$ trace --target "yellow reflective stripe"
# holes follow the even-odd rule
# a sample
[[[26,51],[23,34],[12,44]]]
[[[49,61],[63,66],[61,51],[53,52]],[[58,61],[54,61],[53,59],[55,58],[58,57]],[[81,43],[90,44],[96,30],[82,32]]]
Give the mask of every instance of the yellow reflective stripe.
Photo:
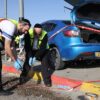
[[[11,19],[0,18],[0,22],[4,20],[9,20],[10,21],[17,26],[18,25],[18,21]],[[2,36],[0,34],[0,40],[2,40]]]
[[[39,41],[38,48],[40,48],[40,46],[44,37],[47,33],[47,32],[43,30],[42,33],[43,34],[39,37]]]
[[[18,35],[15,39],[15,41],[18,45],[20,39]]]
[[[18,26],[18,21],[17,21],[13,19],[7,19],[10,21],[17,26]]]
[[[29,33],[31,41],[31,47],[33,43],[34,32],[33,34],[33,28],[30,28],[29,31]]]
[[[33,32],[33,29],[31,27],[29,30],[29,34],[32,39],[34,34]]]
[[[44,37],[47,33],[47,32],[43,30],[41,36],[39,37],[38,48],[40,48],[41,43]],[[30,28],[29,33],[31,41],[31,46],[32,46],[34,39],[33,41],[34,35],[34,34],[33,30],[35,29]],[[49,46],[47,43],[47,48],[48,50]]]
[[[2,36],[0,36],[0,40],[2,40]]]
[[[0,39],[1,41],[2,39],[2,35],[1,34],[2,34],[0,29]],[[0,22],[6,19],[4,19],[4,18],[0,18]]]

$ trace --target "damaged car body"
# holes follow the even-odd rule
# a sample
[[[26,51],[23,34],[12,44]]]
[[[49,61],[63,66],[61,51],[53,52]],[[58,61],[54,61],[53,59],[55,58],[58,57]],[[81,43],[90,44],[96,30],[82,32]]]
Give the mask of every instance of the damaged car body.
[[[70,3],[73,7],[72,11],[71,12],[71,21],[62,21],[64,20],[59,21],[55,20],[49,21],[42,23],[43,25],[44,26],[48,24],[53,24],[54,26],[53,30],[50,31],[46,30],[48,31],[49,43],[53,56],[53,61],[55,65],[55,69],[59,69],[63,68],[64,64],[62,63],[65,61],[70,61],[83,60],[100,59],[100,11],[99,13],[100,5],[100,1],[98,0],[64,0],[65,2]],[[46,29],[48,28],[43,28]],[[50,29],[50,26],[49,27]]]

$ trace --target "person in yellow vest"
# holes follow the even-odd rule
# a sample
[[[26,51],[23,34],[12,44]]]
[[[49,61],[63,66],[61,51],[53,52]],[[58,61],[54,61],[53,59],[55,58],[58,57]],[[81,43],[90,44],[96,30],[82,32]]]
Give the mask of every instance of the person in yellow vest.
[[[37,61],[35,60],[40,60],[41,62],[43,58],[46,53],[48,52],[49,48],[48,43],[48,39],[47,32],[42,29],[42,25],[37,23],[37,24],[34,25],[34,28],[29,30],[29,37],[27,33],[27,35],[25,41],[26,39],[25,46],[26,44],[25,48],[26,54],[26,59],[24,64],[22,73],[20,77],[21,77],[21,83],[23,83],[25,78],[27,77],[28,72],[33,64]],[[45,74],[43,74],[43,76],[44,82],[46,86],[51,86],[51,81],[50,76],[48,79],[44,77],[49,75]],[[46,71],[42,66],[43,70],[42,69],[43,73],[48,73],[46,72],[47,68],[46,67]]]
[[[18,22],[15,20],[0,18],[0,51],[2,51],[4,48],[6,53],[9,57],[10,56],[14,63],[14,67],[19,70],[22,69],[22,63],[14,54],[11,49],[11,44],[14,36],[16,35],[27,34],[29,29],[30,29],[30,27],[31,25],[29,20],[25,19],[24,18],[18,21]],[[2,71],[2,65],[1,52],[0,53],[0,93],[2,94],[7,92],[3,89],[2,82],[2,73],[1,75]]]

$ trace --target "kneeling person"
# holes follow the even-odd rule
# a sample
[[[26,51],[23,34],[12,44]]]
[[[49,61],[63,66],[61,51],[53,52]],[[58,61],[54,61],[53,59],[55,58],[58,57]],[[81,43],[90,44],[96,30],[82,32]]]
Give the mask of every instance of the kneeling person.
[[[48,39],[47,32],[42,29],[42,25],[40,24],[35,24],[33,30],[32,28],[29,32],[29,37],[27,34],[25,42],[26,41],[25,45],[26,57],[26,59],[23,67],[23,71],[21,75],[22,79],[21,77],[22,80],[21,81],[23,80],[23,77],[26,77],[31,67],[36,61],[37,60],[43,61],[42,60],[43,58],[48,51],[49,49],[47,41],[48,43]],[[51,85],[51,81],[46,81],[50,79],[48,78],[47,80],[45,76],[47,75],[48,76],[46,73],[47,73],[44,67],[42,67],[42,74],[45,85],[51,86],[49,85]]]

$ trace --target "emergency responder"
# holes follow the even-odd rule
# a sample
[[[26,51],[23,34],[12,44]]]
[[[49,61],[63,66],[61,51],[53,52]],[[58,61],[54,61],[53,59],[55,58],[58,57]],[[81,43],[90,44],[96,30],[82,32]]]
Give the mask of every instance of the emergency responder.
[[[23,83],[25,78],[27,77],[28,71],[29,71],[31,66],[37,61],[35,60],[38,60],[42,61],[42,59],[44,56],[48,51],[48,43],[47,45],[48,39],[47,32],[42,29],[42,25],[37,23],[38,24],[35,24],[33,29],[30,29],[29,33],[29,37],[27,33],[27,35],[25,41],[26,39],[25,46],[26,44],[25,48],[26,54],[26,59],[24,64],[22,73],[20,77],[21,77],[21,82]],[[44,78],[44,74],[43,75],[44,82],[46,86],[51,86],[51,81],[47,81],[47,80],[51,80],[50,77],[46,77],[49,79]],[[43,69],[43,67],[41,68],[44,70],[40,70],[44,73],[45,73],[45,75],[47,75],[45,71],[47,70]],[[30,43],[29,41],[30,39]]]
[[[29,20],[23,18],[23,19],[18,21],[18,22],[15,20],[0,18],[0,51],[4,49],[5,49],[5,53],[9,56],[11,57],[11,58],[14,62],[14,67],[19,70],[22,68],[22,63],[13,53],[11,49],[11,44],[14,36],[19,34],[19,35],[28,33],[28,29],[29,30],[31,25]],[[2,82],[2,64],[1,51],[0,54],[0,93],[2,94],[7,92],[3,89]]]

